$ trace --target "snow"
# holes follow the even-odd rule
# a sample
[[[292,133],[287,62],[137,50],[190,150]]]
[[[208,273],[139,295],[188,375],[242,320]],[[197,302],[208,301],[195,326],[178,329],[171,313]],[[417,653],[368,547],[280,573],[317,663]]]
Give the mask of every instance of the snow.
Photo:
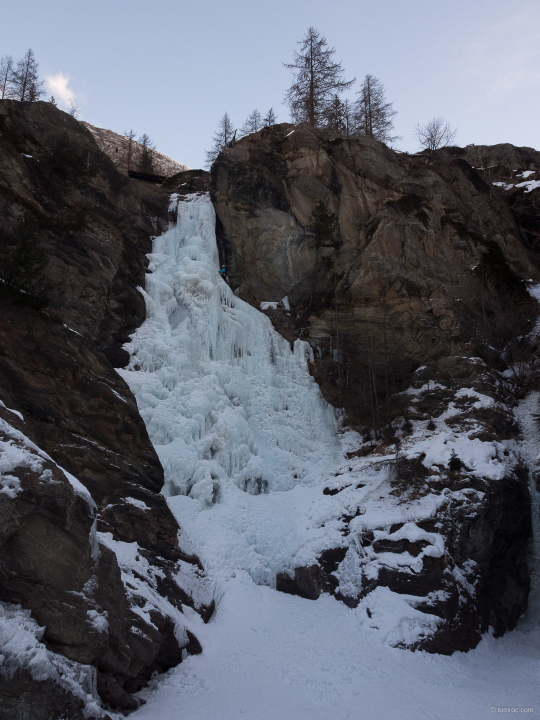
[[[139,500],[131,497],[127,497],[126,496],[125,501],[144,511],[150,510],[150,507],[143,502],[145,501]]]
[[[218,274],[219,262],[215,238],[215,215],[209,197],[190,196],[187,201],[178,203],[178,224],[154,242],[146,291],[147,319],[126,347],[132,356],[128,368],[118,371],[130,386],[164,468],[167,496],[186,495],[209,506],[221,494],[234,492],[229,484],[251,493],[291,489],[299,478],[309,483],[334,465],[338,453],[333,410],[323,401],[315,381],[309,375],[306,362],[313,357],[310,346],[298,339],[293,347],[273,329],[270,320],[236,296]]]
[[[510,184],[503,182],[495,182],[491,184],[501,187],[504,191],[512,190],[516,188],[525,188],[525,193],[528,193],[540,187],[540,180],[530,180],[514,184]],[[527,177],[528,174],[531,174],[531,171],[527,171],[527,173],[523,173],[522,176]]]
[[[159,593],[159,580],[165,579],[165,573],[158,567],[151,565],[141,552],[137,543],[113,540],[112,533],[97,532],[98,540],[115,553],[121,572],[122,581],[131,600],[131,609],[143,619],[147,624],[155,627],[150,614],[156,609],[175,623],[175,635],[181,644],[187,644],[186,628],[192,630],[192,624],[201,619],[189,607],[185,607],[183,612],[172,604]],[[175,580],[178,586],[192,597],[196,608],[210,605],[213,598],[213,587],[211,582],[198,568],[180,560]]]
[[[444,536],[418,527],[451,501],[474,503],[479,495],[473,490],[424,492],[405,501],[391,494],[391,466],[398,455],[390,447],[386,454],[345,460],[344,453],[361,445],[355,432],[338,433],[338,423],[309,375],[306,361],[314,356],[308,344],[297,341],[293,348],[275,332],[268,318],[236,297],[220,278],[212,205],[207,197],[189,197],[182,203],[173,195],[171,205],[178,210],[178,223],[154,242],[146,291],[147,318],[128,344],[132,362],[120,373],[130,386],[164,468],[166,501],[181,525],[180,547],[199,555],[210,578],[218,609],[207,626],[195,614],[188,625],[204,646],[203,655],[190,657],[139,694],[149,702],[133,715],[134,720],[171,720],[180,714],[190,720],[226,720],[243,716],[256,719],[329,720],[372,718],[424,719],[487,717],[491,707],[530,707],[539,699],[537,687],[539,629],[512,633],[499,640],[486,636],[476,651],[445,657],[395,649],[397,645],[415,642],[436,629],[441,618],[418,610],[416,606],[435,604],[437,592],[425,598],[400,595],[380,586],[351,610],[328,594],[312,601],[276,592],[276,574],[312,564],[325,548],[343,548],[346,554],[335,574],[341,594],[356,597],[363,571],[374,572],[381,564],[416,573],[424,556],[441,557],[445,551]],[[470,472],[496,482],[516,456],[503,457],[504,444],[475,439],[476,426],[448,428],[444,421],[463,412],[463,407],[492,408],[493,398],[465,388],[435,421],[434,433],[418,421],[399,451],[405,458],[416,458],[424,452],[424,465],[435,468],[457,454]],[[139,575],[148,577],[147,592],[152,582],[135,546],[101,537],[117,554],[124,578],[135,585]],[[388,538],[393,524],[401,525],[391,538],[426,543],[419,554],[379,552],[363,544],[363,534],[371,531],[378,540]],[[177,581],[187,593],[198,592],[197,568],[185,565]],[[472,567],[466,562],[454,569],[455,577],[470,596],[476,591],[466,578]],[[433,382],[411,393],[413,401],[436,387]],[[138,611],[146,617],[154,600],[148,595]],[[344,516],[352,517],[349,536],[343,535]],[[339,492],[324,495],[325,486]]]
[[[274,720],[283,718],[289,720],[463,720],[492,717],[491,707],[538,707],[538,645],[540,634],[517,632],[497,640],[487,636],[475,651],[447,657],[394,649],[381,639],[393,632],[394,620],[407,608],[404,600],[381,587],[353,611],[328,596],[312,601],[279,593],[267,587],[256,586],[243,572],[227,583],[227,591],[219,605],[215,616],[206,627],[201,623],[196,632],[204,648],[202,655],[190,657],[140,694],[148,703],[133,714],[133,720],[175,720],[180,716],[188,720]],[[427,625],[437,621],[427,614],[418,613]]]
[[[521,182],[523,183],[519,183],[514,187],[524,187],[526,188],[525,192],[528,193],[532,191],[537,188],[540,188],[540,180],[530,180],[532,181]]]
[[[0,399],[0,407],[2,407],[12,413],[16,415],[23,421],[24,421],[24,417],[23,416],[19,411],[8,408]]]
[[[261,301],[260,306],[261,311],[264,311],[270,309],[276,310],[280,304],[286,311],[290,311],[290,306],[288,296],[286,296],[279,301]]]
[[[11,472],[18,467],[25,467],[36,473],[41,473],[41,480],[50,482],[51,472],[46,470],[42,472],[44,459],[51,462],[63,473],[71,485],[75,493],[83,498],[90,506],[94,512],[97,512],[97,507],[87,488],[75,477],[58,464],[45,452],[34,443],[23,433],[12,426],[0,417],[0,431],[8,436],[9,440],[0,440],[0,481],[3,486],[1,491],[13,499],[21,490],[19,481],[15,478],[5,474]]]
[[[79,664],[48,650],[41,641],[45,628],[38,626],[28,610],[22,609],[20,605],[15,605],[0,602],[0,667],[4,676],[9,680],[20,669],[27,669],[35,681],[52,680],[85,702],[85,716],[102,717],[102,713],[96,688],[96,670],[92,666]]]
[[[84,337],[79,332],[71,328],[64,323],[63,324],[64,328],[65,327],[72,332],[76,333],[77,334],[82,337]]]

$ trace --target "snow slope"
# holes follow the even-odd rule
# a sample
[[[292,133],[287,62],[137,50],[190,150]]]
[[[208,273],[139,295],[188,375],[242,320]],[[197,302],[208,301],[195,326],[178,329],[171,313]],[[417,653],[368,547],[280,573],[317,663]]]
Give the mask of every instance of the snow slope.
[[[490,708],[534,708],[538,712],[540,697],[538,687],[540,633],[514,632],[498,640],[486,636],[475,651],[446,657],[394,649],[380,643],[376,631],[369,629],[367,616],[358,610],[351,610],[327,595],[314,602],[279,593],[266,587],[258,587],[242,573],[228,583],[227,590],[212,621],[207,626],[196,629],[204,649],[202,655],[189,657],[178,667],[156,681],[155,687],[139,693],[148,703],[131,717],[136,720],[237,720],[383,720],[478,720],[494,716]]]
[[[311,563],[324,548],[354,543],[354,535],[344,539],[340,518],[347,509],[347,491],[323,496],[322,487],[352,484],[372,497],[361,520],[373,514],[412,514],[403,530],[416,532],[416,516],[432,513],[427,497],[421,501],[427,507],[398,508],[380,498],[378,489],[387,479],[387,470],[358,460],[344,462],[343,452],[355,438],[336,435],[336,420],[307,371],[308,344],[297,341],[293,349],[273,329],[268,318],[237,298],[219,277],[213,208],[208,198],[192,196],[181,202],[173,195],[179,222],[154,243],[146,291],[147,319],[130,342],[131,364],[121,373],[131,387],[165,470],[167,500],[215,583],[217,611],[208,626],[193,617],[193,630],[203,643],[203,655],[191,657],[141,694],[149,703],[133,717],[160,720],[176,719],[223,720],[244,716],[258,720],[288,718],[292,720],[358,718],[464,718],[489,716],[491,707],[531,707],[538,703],[538,631],[513,633],[497,641],[487,636],[475,652],[444,657],[398,650],[390,645],[415,639],[426,628],[437,626],[438,618],[418,611],[402,596],[379,587],[352,610],[328,595],[312,601],[275,592],[276,573]],[[490,457],[476,459],[498,472]],[[430,552],[439,551],[435,535]]]

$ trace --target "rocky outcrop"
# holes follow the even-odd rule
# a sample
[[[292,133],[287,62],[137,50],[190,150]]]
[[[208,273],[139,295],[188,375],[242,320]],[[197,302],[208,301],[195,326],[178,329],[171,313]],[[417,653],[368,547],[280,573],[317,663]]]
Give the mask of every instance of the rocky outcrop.
[[[9,470],[8,491],[0,493],[3,532],[0,571],[0,602],[21,606],[44,629],[41,640],[48,653],[93,671],[95,711],[99,715],[99,698],[107,706],[128,712],[139,704],[130,694],[140,689],[154,671],[164,671],[201,647],[182,616],[183,605],[191,606],[207,620],[212,611],[213,599],[201,566],[161,496],[163,472],[129,389],[113,368],[125,365],[128,355],[120,347],[145,317],[144,301],[136,287],[143,285],[151,237],[167,224],[168,195],[158,189],[123,177],[99,150],[89,132],[73,118],[46,103],[24,103],[0,102],[0,256],[7,266],[17,251],[17,231],[24,213],[32,215],[40,245],[49,258],[43,275],[50,286],[50,304],[40,313],[15,293],[0,293],[0,401],[23,417],[6,412],[5,452],[22,443],[38,460],[23,459]],[[73,694],[58,672],[45,676],[51,698]],[[83,717],[77,697],[67,717]],[[44,709],[20,717],[50,717],[55,711]],[[31,685],[25,684],[27,713],[33,705]],[[35,684],[35,693],[42,693],[41,682]]]
[[[382,144],[364,137],[352,141],[302,125],[282,124],[251,135],[224,151],[212,168],[212,196],[217,213],[222,255],[229,269],[229,277],[241,296],[257,304],[263,301],[279,301],[287,295],[298,330],[315,345],[337,348],[340,334],[342,352],[353,357],[354,350],[345,346],[361,343],[362,353],[382,354],[398,347],[399,356],[413,365],[430,358],[436,359],[467,343],[471,337],[456,308],[456,300],[478,290],[482,280],[474,270],[493,253],[500,254],[510,270],[523,277],[535,275],[520,239],[519,229],[500,192],[489,187],[473,169],[460,158],[397,155]],[[311,229],[314,208],[322,199],[338,219],[338,230],[324,242],[317,242]],[[354,330],[362,325],[364,340]]]
[[[536,353],[534,341],[525,340],[539,313],[524,280],[538,279],[537,263],[517,212],[503,188],[468,163],[491,163],[493,153],[456,148],[413,156],[397,153],[368,138],[348,139],[303,125],[281,124],[249,136],[222,152],[212,168],[211,194],[216,210],[220,252],[236,294],[267,311],[277,329],[291,341],[299,337],[310,342],[316,354],[311,368],[329,402],[345,409],[344,423],[364,435],[350,454],[350,466],[336,475],[336,486],[329,487],[328,528],[339,520],[341,531],[333,546],[322,548],[316,565],[289,568],[277,577],[277,588],[313,599],[325,591],[352,605],[363,604],[370,619],[375,595],[385,588],[406,598],[407,604],[425,614],[425,633],[399,635],[398,645],[445,653],[473,648],[490,624],[499,634],[513,627],[526,607],[529,583],[528,558],[531,533],[527,473],[514,449],[519,433],[511,412],[523,384],[513,369]],[[512,171],[534,173],[537,152],[505,149],[509,164],[525,159],[532,168],[517,166]],[[340,476],[358,472],[359,482],[342,487]]]
[[[195,193],[205,193],[209,191],[210,176],[209,172],[202,170],[186,170],[175,174],[163,182],[162,187],[170,192],[183,196]]]
[[[92,134],[100,150],[106,154],[113,162],[118,170],[123,173],[128,174],[128,166],[129,142],[127,138],[113,131],[97,127],[87,122],[81,122]],[[188,170],[188,166],[175,160],[160,152],[153,150],[151,154],[155,174],[167,177],[183,171]],[[137,170],[142,152],[142,145],[133,139],[131,146],[130,170]]]
[[[397,423],[392,441],[362,443],[351,453],[346,467],[338,469],[335,478],[322,492],[332,498],[324,528],[334,526],[337,515],[341,537],[319,555],[316,566],[298,567],[277,577],[277,589],[311,599],[327,591],[351,607],[362,607],[370,623],[377,604],[377,593],[383,588],[406,598],[411,607],[425,614],[425,629],[419,634],[395,633],[395,645],[447,654],[472,649],[491,625],[497,636],[514,627],[527,608],[531,519],[527,469],[515,452],[520,433],[512,415],[512,388],[494,379],[480,359],[449,358],[435,380],[425,367],[416,373],[407,394],[409,401],[409,430]],[[372,627],[378,627],[382,618],[374,618]],[[416,617],[412,625],[423,622]]]

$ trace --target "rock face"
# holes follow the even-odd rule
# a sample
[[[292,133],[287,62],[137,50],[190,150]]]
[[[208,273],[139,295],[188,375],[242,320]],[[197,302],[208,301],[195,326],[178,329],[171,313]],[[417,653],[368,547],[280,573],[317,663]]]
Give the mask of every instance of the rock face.
[[[127,160],[128,156],[128,141],[124,136],[107,129],[99,128],[86,122],[80,123],[92,133],[98,146],[113,162],[120,172],[127,174],[128,170]],[[183,171],[188,170],[188,166],[154,150],[152,155],[155,174],[167,177]],[[132,140],[130,170],[137,170],[142,150],[142,144]]]
[[[41,247],[47,252],[46,280],[51,284],[50,305],[40,313],[12,294],[0,293],[0,379],[5,455],[10,477],[0,495],[1,525],[0,602],[22,606],[44,630],[37,652],[49,652],[53,663],[70,662],[90,676],[90,693],[75,697],[64,672],[50,673],[31,685],[24,679],[27,668],[15,669],[27,695],[18,703],[10,697],[11,679],[5,675],[2,687],[9,717],[82,717],[82,706],[100,716],[100,704],[127,711],[136,708],[139,702],[129,694],[138,690],[155,670],[162,671],[182,661],[182,653],[200,651],[200,645],[185,623],[181,608],[187,604],[207,619],[212,611],[212,596],[201,566],[159,492],[163,484],[163,472],[128,387],[113,368],[125,365],[128,355],[120,347],[145,317],[144,300],[136,288],[144,284],[146,253],[151,250],[151,236],[167,225],[168,196],[158,189],[121,176],[81,123],[46,103],[0,102],[0,262],[9,262],[16,250],[14,238],[24,210],[33,214]],[[45,682],[51,706],[38,704]],[[10,458],[16,446],[22,447],[20,457]]]
[[[223,260],[229,267],[229,277],[241,296],[254,302],[278,301],[287,296],[304,335],[315,345],[328,346],[341,335],[341,351],[347,355],[356,351],[348,348],[350,333],[362,324],[364,340],[356,334],[350,344],[379,355],[399,347],[398,356],[416,365],[428,358],[442,357],[471,339],[455,308],[455,300],[482,284],[474,268],[491,253],[502,254],[505,263],[520,276],[535,274],[519,238],[520,232],[499,191],[490,188],[466,162],[459,158],[396,155],[382,144],[367,138],[348,140],[308,127],[282,124],[249,136],[221,154],[212,169],[212,197],[216,208]],[[339,230],[325,242],[317,242],[310,229],[316,204],[322,200],[336,216]]]
[[[363,433],[363,440],[351,454],[351,471],[385,467],[384,480],[372,486],[328,487],[344,539],[322,551],[318,566],[293,568],[277,577],[277,588],[311,598],[326,590],[350,605],[364,604],[370,618],[369,598],[385,587],[408,598],[407,603],[426,614],[426,636],[396,643],[444,653],[473,648],[490,624],[499,634],[513,627],[526,608],[529,582],[527,562],[531,533],[527,473],[514,449],[519,433],[511,410],[523,389],[521,379],[508,368],[529,362],[536,352],[534,340],[524,340],[539,312],[523,281],[539,278],[534,249],[539,190],[533,188],[527,200],[530,233],[521,223],[524,188],[514,200],[483,171],[484,163],[509,163],[515,173],[535,173],[538,152],[509,147],[453,149],[414,156],[398,154],[368,137],[351,140],[304,125],[281,124],[250,135],[220,154],[212,169],[211,194],[216,210],[220,253],[235,292],[255,305],[270,301],[278,306],[266,311],[279,331],[291,341],[299,337],[312,343],[316,358],[311,369],[329,402],[345,409],[345,423]],[[384,521],[377,505],[384,497],[399,520]],[[479,463],[482,456],[491,458],[487,466]]]

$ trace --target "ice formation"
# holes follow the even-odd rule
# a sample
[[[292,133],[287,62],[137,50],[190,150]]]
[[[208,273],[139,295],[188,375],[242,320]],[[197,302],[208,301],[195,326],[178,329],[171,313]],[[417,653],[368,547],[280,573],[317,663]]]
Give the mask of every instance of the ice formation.
[[[422,530],[416,522],[434,516],[444,497],[431,494],[405,504],[387,493],[388,471],[380,456],[345,458],[345,453],[358,447],[362,439],[352,432],[336,434],[335,419],[308,373],[309,346],[298,341],[293,348],[275,332],[266,316],[237,298],[220,278],[212,205],[207,197],[171,202],[178,212],[177,225],[155,240],[146,290],[147,318],[130,342],[131,364],[121,373],[132,389],[165,471],[167,502],[181,524],[183,544],[188,534],[215,586],[218,609],[208,626],[194,615],[193,628],[203,645],[204,653],[189,658],[141,694],[149,702],[135,714],[139,719],[173,720],[181,704],[183,715],[208,720],[240,717],[342,720],[362,716],[390,718],[470,717],[494,706],[531,704],[538,633],[512,633],[497,641],[487,636],[475,652],[439,658],[419,652],[402,656],[391,645],[415,642],[421,634],[435,630],[441,618],[415,609],[418,598],[377,588],[352,609],[324,594],[315,602],[274,591],[276,572],[312,564],[323,549],[341,546],[350,549],[336,574],[342,591],[358,581],[354,540],[368,526],[381,538],[393,523],[402,523],[401,535],[428,543],[424,552],[436,557],[444,551],[443,536]],[[433,435],[420,422],[401,451],[417,455],[420,444],[429,464],[456,449],[477,470],[496,480],[502,469],[489,442],[481,450],[459,430],[445,434],[444,419],[459,411],[451,404],[435,423],[441,427]],[[380,553],[383,562],[418,562],[412,555]],[[463,392],[473,403],[485,406],[491,399],[472,390]],[[362,510],[345,538],[341,517],[354,514]],[[454,688],[467,688],[466,700],[457,708]],[[516,670],[508,674],[508,657]],[[338,493],[322,493],[327,486]]]
[[[293,347],[274,330],[268,318],[235,296],[226,282],[219,277],[219,260],[215,237],[215,216],[209,197],[192,196],[182,203],[173,195],[172,207],[177,210],[177,224],[154,242],[146,291],[147,319],[127,347],[132,355],[129,367],[121,373],[135,393],[140,411],[165,470],[167,496],[186,495],[210,503],[217,500],[229,481],[250,494],[291,489],[296,483],[309,482],[314,468],[323,473],[337,452],[334,412],[324,401],[306,366],[312,352],[307,342],[296,341]]]

